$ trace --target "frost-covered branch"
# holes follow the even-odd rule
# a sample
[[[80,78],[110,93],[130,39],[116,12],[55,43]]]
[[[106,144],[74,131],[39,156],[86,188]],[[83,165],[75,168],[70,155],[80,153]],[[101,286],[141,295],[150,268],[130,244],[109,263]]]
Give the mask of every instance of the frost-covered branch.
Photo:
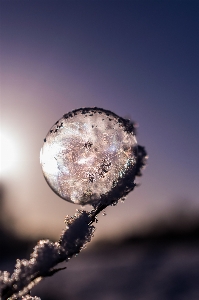
[[[11,276],[8,272],[0,272],[0,283],[1,299],[3,300],[8,299],[16,299],[28,293],[32,288],[36,284],[44,277],[52,276],[55,273],[62,269],[55,269],[56,265],[64,261],[68,261],[73,256],[79,253],[84,246],[89,242],[94,231],[93,220],[93,212],[79,211],[72,217],[67,217],[65,221],[66,223],[66,227],[61,236],[59,241],[54,243],[48,240],[41,240],[39,241],[30,257],[30,260],[17,260],[14,272]]]
[[[23,299],[38,299],[29,297],[31,296],[22,297],[28,293],[31,289],[45,277],[51,276],[64,268],[55,268],[60,262],[67,261],[73,256],[78,254],[81,250],[92,238],[95,228],[92,224],[96,221],[96,216],[103,208],[99,208],[90,212],[83,210],[78,210],[76,214],[71,217],[67,216],[65,220],[66,228],[62,233],[59,241],[54,243],[48,240],[40,240],[34,249],[33,253],[31,255],[29,260],[21,260],[17,259],[13,274],[11,275],[6,271],[0,273],[0,300],[13,299],[17,299],[20,297]]]

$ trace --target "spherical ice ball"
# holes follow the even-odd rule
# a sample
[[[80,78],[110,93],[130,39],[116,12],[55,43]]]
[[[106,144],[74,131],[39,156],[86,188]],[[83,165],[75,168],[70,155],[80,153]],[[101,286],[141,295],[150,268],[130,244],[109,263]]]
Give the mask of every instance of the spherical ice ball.
[[[81,108],[66,114],[52,126],[45,139],[40,155],[40,160],[44,176],[47,182],[54,192],[63,199],[73,203],[82,205],[89,204],[94,205],[111,197],[117,200],[126,195],[134,186],[134,176],[136,165],[136,154],[137,144],[133,124],[128,120],[124,119],[109,111],[98,108]]]

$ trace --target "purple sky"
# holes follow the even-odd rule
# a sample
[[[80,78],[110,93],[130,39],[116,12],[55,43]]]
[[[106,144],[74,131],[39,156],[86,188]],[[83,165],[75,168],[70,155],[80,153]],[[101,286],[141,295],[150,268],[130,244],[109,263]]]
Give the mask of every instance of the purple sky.
[[[148,165],[141,180],[142,185],[129,195],[125,203],[107,209],[107,217],[101,217],[95,236],[117,236],[125,230],[144,230],[155,219],[167,218],[174,210],[185,209],[191,213],[199,210],[199,161],[198,157],[199,141],[199,13],[199,1],[108,1],[88,1],[0,0],[1,17],[0,32],[0,85],[1,108],[0,123],[2,158],[1,182],[4,186],[7,207],[12,209],[16,229],[25,234],[36,234],[57,235],[63,226],[63,221],[66,214],[73,214],[78,207],[59,199],[48,187],[43,177],[39,163],[39,153],[48,130],[66,112],[81,107],[96,106],[111,110],[120,116],[129,117],[139,123],[138,136],[138,143],[145,146],[149,155]]]

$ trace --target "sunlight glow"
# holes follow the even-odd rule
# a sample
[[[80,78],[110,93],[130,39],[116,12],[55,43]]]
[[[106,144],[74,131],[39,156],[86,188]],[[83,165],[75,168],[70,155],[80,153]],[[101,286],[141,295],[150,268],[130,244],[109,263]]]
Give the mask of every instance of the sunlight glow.
[[[13,168],[14,169],[16,167],[18,159],[18,153],[15,141],[10,137],[6,134],[3,134],[1,131],[0,134],[0,175],[1,177],[7,173],[11,172]]]
[[[94,158],[95,157],[91,156],[89,157],[85,157],[84,159],[84,157],[77,161],[79,162],[76,163],[81,164],[86,164],[90,163],[91,164],[93,162]]]
[[[40,163],[43,163],[43,167],[46,173],[47,173],[50,175],[57,174],[59,173],[59,169],[58,165],[59,161],[58,162],[57,154],[58,154],[60,150],[60,146],[59,148],[55,143],[50,147],[47,145],[41,149],[40,154]]]

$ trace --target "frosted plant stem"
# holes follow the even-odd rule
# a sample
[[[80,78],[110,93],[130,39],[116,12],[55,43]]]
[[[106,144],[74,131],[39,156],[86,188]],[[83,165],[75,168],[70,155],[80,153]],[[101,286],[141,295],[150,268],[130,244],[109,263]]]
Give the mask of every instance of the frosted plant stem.
[[[73,256],[79,253],[88,241],[89,242],[93,234],[94,228],[92,225],[94,219],[92,213],[84,211],[79,211],[75,216],[66,218],[66,229],[63,231],[59,241],[54,243],[48,240],[41,240],[39,241],[30,257],[30,260],[17,260],[14,272],[11,276],[8,272],[0,272],[0,300],[13,299],[17,299],[25,295],[40,281],[45,277],[51,276],[55,273],[63,269],[64,268],[55,268],[56,265],[64,261],[68,261]]]
[[[62,233],[59,241],[54,243],[48,240],[41,240],[39,241],[30,257],[30,260],[17,260],[14,272],[11,276],[8,272],[0,272],[0,300],[13,299],[18,299],[26,294],[38,283],[44,278],[54,275],[57,272],[66,268],[55,268],[57,264],[68,260],[75,255],[77,255],[86,244],[86,243],[90,241],[93,235],[95,228],[92,224],[96,221],[96,217],[104,208],[104,206],[91,211],[90,213],[84,210],[78,212],[72,217],[67,216],[65,221],[66,225],[66,229]]]

